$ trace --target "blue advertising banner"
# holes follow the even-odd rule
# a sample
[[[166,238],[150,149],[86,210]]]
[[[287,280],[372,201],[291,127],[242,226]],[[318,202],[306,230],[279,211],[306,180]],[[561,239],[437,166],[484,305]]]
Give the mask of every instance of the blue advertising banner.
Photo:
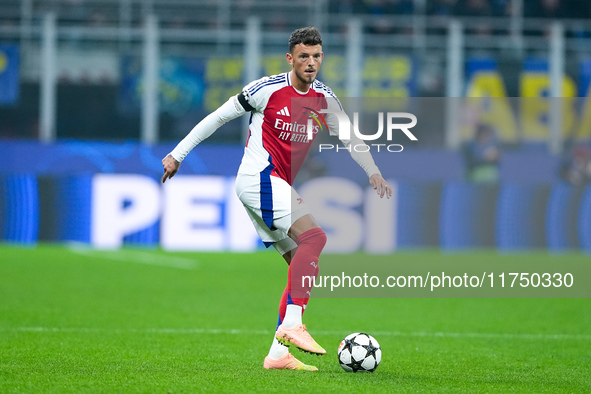
[[[494,58],[488,57],[477,56],[473,56],[468,58],[465,64],[465,72],[466,80],[470,80],[476,73],[483,72],[498,72],[498,67],[497,62]]]
[[[18,46],[9,44],[0,44],[0,105],[14,105],[18,99],[19,93],[19,50]]]
[[[586,59],[581,61],[579,69],[580,74],[578,84],[578,93],[579,97],[585,97],[589,96],[589,87],[591,83],[591,59]]]

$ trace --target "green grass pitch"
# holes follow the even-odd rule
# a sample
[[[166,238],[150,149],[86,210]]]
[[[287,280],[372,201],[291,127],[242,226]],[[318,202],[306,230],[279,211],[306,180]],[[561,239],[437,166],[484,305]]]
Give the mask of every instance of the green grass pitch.
[[[276,253],[237,254],[219,253],[178,253],[133,249],[109,252],[41,245],[31,249],[0,246],[0,393],[136,392],[165,393],[213,391],[218,392],[296,392],[563,392],[568,393],[591,392],[591,303],[589,299],[312,299],[304,319],[313,337],[329,351],[323,358],[295,352],[302,361],[319,366],[320,372],[266,371],[262,366],[276,322],[277,305],[286,280],[286,267]],[[358,331],[369,332],[381,343],[383,362],[373,374],[345,373],[338,364],[335,351],[344,335]],[[398,253],[391,258],[453,260],[455,255],[432,252]],[[589,256],[573,255],[574,259],[588,262]],[[480,254],[472,252],[468,257],[477,261]],[[352,257],[324,256],[328,259],[344,259]]]

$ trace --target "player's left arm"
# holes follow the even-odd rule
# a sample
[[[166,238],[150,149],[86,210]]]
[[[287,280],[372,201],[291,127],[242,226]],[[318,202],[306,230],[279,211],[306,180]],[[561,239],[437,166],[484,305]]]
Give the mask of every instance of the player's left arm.
[[[372,156],[369,149],[363,140],[359,139],[352,131],[350,139],[341,139],[341,141],[350,153],[352,157],[368,175],[370,184],[381,198],[385,196],[389,199],[392,195],[392,189],[383,177]],[[325,117],[331,135],[338,135],[338,119],[336,115],[328,113]],[[334,101],[340,106],[340,103],[335,99]]]
[[[341,140],[341,141],[345,147],[350,148],[351,157],[355,160],[366,173],[368,175],[370,184],[381,198],[385,196],[389,199],[392,195],[392,189],[383,177],[372,156],[365,142],[353,135],[350,140]]]
[[[392,189],[385,180],[380,173],[375,173],[370,177],[369,182],[377,192],[377,193],[382,199],[385,195],[388,199],[392,196]]]

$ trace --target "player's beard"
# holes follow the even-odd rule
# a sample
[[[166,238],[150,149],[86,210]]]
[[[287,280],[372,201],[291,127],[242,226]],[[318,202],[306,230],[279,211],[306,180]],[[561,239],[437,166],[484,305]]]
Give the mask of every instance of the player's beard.
[[[315,80],[317,73],[317,72],[314,74],[309,76],[304,74],[303,75],[298,72],[295,70],[294,70],[296,77],[302,82],[306,84],[312,84]]]

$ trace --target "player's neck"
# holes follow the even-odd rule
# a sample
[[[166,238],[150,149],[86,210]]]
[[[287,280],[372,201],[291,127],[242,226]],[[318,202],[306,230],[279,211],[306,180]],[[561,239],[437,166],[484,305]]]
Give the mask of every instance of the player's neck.
[[[290,81],[292,86],[299,92],[303,94],[306,94],[309,90],[311,86],[311,83],[309,84],[302,81],[296,76],[294,71],[292,70],[289,75]]]

